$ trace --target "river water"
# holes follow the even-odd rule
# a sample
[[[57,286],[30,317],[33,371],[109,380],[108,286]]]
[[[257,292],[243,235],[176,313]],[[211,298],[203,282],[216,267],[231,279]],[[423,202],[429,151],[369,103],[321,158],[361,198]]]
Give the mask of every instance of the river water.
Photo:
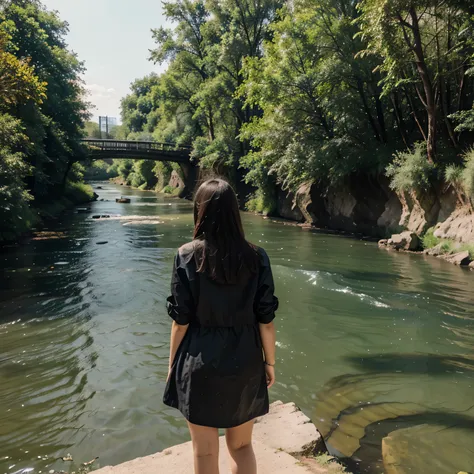
[[[45,472],[54,469],[72,472],[83,462],[99,456],[94,467],[123,462],[189,440],[186,426],[178,412],[163,405],[161,399],[167,373],[170,321],[163,306],[168,293],[171,267],[176,248],[190,239],[192,231],[191,205],[185,201],[164,199],[152,193],[126,189],[103,182],[98,194],[107,201],[92,203],[90,212],[67,214],[51,228],[55,233],[0,253],[0,473]],[[474,469],[474,274],[433,258],[385,252],[373,243],[331,235],[318,234],[251,215],[243,216],[249,240],[266,248],[272,260],[281,307],[278,316],[278,380],[271,392],[272,400],[295,401],[326,436],[331,452],[357,461],[360,472],[382,473],[381,441],[400,458],[404,472],[450,474]],[[121,214],[120,218],[92,220],[92,214]],[[122,194],[131,196],[132,204],[115,204],[115,198]],[[57,459],[71,453],[73,463]]]

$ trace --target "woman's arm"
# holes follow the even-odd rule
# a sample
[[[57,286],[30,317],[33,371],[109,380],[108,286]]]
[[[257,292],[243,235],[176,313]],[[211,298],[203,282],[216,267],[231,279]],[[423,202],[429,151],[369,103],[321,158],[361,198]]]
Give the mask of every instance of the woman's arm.
[[[259,329],[261,337],[265,360],[265,367],[267,379],[267,385],[269,389],[274,383],[275,381],[275,371],[274,367],[275,363],[275,351],[276,335],[275,326],[273,322],[269,322],[271,323],[265,324],[259,323]]]
[[[189,326],[189,324],[184,325],[180,325],[173,321],[171,330],[170,345],[169,369],[168,374],[168,379],[171,372],[171,368],[176,355],[176,353],[182,341],[185,336]]]
[[[187,332],[190,322],[192,322],[194,310],[194,304],[186,269],[181,266],[181,260],[179,251],[175,258],[173,269],[171,287],[171,295],[167,300],[167,310],[169,315],[173,320],[171,331],[170,344],[170,350],[168,380],[171,372],[171,368],[176,356],[178,350]]]

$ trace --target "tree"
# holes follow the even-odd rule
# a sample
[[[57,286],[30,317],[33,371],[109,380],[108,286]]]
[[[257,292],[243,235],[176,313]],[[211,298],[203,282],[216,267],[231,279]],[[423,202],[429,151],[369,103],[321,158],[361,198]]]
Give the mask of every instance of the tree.
[[[45,97],[45,84],[39,80],[28,60],[20,60],[8,51],[10,38],[4,30],[0,29],[0,92],[3,100],[0,104],[0,232],[2,240],[15,236],[15,231],[25,231],[32,222],[33,217],[29,210],[29,203],[33,198],[25,188],[25,178],[31,171],[30,167],[24,162],[24,151],[28,149],[28,139],[25,134],[20,120],[14,118],[10,113],[20,104],[31,101],[39,105]]]
[[[25,133],[35,145],[27,154],[29,164],[33,166],[31,179],[29,184],[34,194],[38,197],[53,194],[58,195],[64,191],[66,180],[74,162],[83,157],[83,151],[79,141],[82,136],[84,121],[88,118],[87,104],[84,100],[85,93],[80,75],[84,71],[84,67],[74,54],[68,51],[64,38],[68,30],[68,25],[59,19],[56,13],[47,11],[38,0],[9,0],[0,15],[1,29],[10,37],[8,51],[21,61],[32,66],[39,81],[46,84],[46,96],[41,104],[29,100],[18,106],[14,113],[25,125]]]
[[[86,121],[88,122],[85,122],[84,130],[84,134],[86,138],[95,138],[99,139],[102,138],[99,126],[96,122]]]
[[[294,191],[303,182],[318,182],[327,185],[339,182],[351,174],[380,169],[402,137],[397,123],[390,114],[387,98],[381,97],[381,90],[372,71],[376,65],[372,59],[354,57],[366,45],[356,36],[357,28],[353,21],[357,14],[352,1],[319,0],[296,2],[293,9],[282,9],[280,20],[272,26],[272,40],[265,43],[263,58],[247,60],[246,67],[248,78],[241,89],[247,94],[247,102],[264,112],[243,128],[242,136],[251,139],[254,150],[241,161],[248,170],[247,180],[260,187],[267,187],[265,173],[270,171],[281,185]]]
[[[472,62],[472,24],[463,2],[439,0],[395,0],[388,2],[381,0],[363,0],[360,4],[362,30],[369,43],[366,51],[381,58],[380,70],[384,73],[385,92],[406,86],[415,93],[426,112],[426,131],[420,126],[426,140],[428,160],[432,162],[436,160],[438,134],[439,130],[438,117],[442,117],[445,129],[454,147],[458,144],[450,119],[451,108],[453,103],[463,108],[463,98],[466,72]],[[462,31],[469,23],[471,27],[471,32]]]

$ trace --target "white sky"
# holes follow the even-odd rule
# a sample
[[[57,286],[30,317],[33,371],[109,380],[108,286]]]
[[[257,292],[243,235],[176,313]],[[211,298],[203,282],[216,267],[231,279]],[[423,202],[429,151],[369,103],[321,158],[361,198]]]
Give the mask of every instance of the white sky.
[[[130,82],[154,71],[161,72],[163,68],[148,61],[149,51],[154,45],[150,29],[165,25],[160,0],[42,0],[47,9],[59,11],[61,19],[69,23],[70,32],[67,39],[70,49],[77,53],[80,60],[84,61],[87,69],[84,78],[90,94],[88,100],[96,106],[92,111],[95,120],[100,115],[116,116],[120,121],[120,99],[128,93]]]

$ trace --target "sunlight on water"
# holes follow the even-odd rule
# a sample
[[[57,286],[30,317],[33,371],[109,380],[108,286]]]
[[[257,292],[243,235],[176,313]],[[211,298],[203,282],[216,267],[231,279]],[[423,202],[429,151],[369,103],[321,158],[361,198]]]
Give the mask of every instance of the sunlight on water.
[[[152,453],[188,439],[185,423],[176,411],[164,406],[161,401],[167,371],[170,323],[164,309],[174,251],[192,235],[191,205],[187,202],[160,198],[153,194],[101,183],[100,201],[92,204],[90,212],[66,215],[51,231],[23,246],[9,249],[0,255],[3,276],[0,282],[0,473],[15,474],[78,470],[81,464],[99,455],[96,468]],[[333,453],[355,460],[361,472],[382,473],[382,444],[396,454],[406,472],[454,473],[474,467],[474,315],[473,311],[474,275],[436,259],[381,251],[372,243],[319,234],[245,214],[244,219],[248,238],[267,249],[273,264],[281,306],[278,316],[278,377],[271,399],[296,402],[315,422]],[[131,198],[131,204],[114,203],[121,194]],[[110,215],[116,218],[91,219],[95,215]],[[73,462],[60,461],[70,452]]]

